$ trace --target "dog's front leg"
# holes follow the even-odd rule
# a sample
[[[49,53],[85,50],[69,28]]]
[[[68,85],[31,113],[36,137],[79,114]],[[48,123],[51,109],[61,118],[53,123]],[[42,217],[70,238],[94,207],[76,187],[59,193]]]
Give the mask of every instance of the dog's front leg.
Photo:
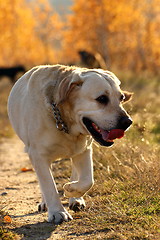
[[[77,212],[84,209],[85,207],[85,202],[83,198],[84,197],[77,197],[79,198],[74,197],[70,197],[72,198],[69,198],[69,208],[74,211]],[[78,181],[79,178],[78,173],[74,164],[72,163],[72,172],[70,180],[72,182]],[[72,159],[70,160],[73,162]]]
[[[55,224],[59,224],[63,222],[64,221],[68,221],[72,219],[72,218],[62,205],[60,201],[60,200],[54,179],[51,172],[50,165],[49,161],[44,158],[36,153],[35,152],[31,154],[30,153],[30,157],[35,170],[38,177],[39,182],[43,197],[47,206],[48,212],[48,221],[50,222],[54,222]]]
[[[93,184],[94,180],[93,179],[93,169],[92,154],[92,150],[93,149],[89,148],[82,153],[76,156],[72,159],[73,169],[72,176],[76,176],[75,180],[64,185],[65,195],[68,197],[80,198],[81,197],[90,189]]]

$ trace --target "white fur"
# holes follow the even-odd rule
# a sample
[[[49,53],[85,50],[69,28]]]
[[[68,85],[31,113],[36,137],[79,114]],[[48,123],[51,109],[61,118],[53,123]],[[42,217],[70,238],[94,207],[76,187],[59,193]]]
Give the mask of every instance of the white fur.
[[[107,129],[113,128],[117,124],[117,120],[120,114],[126,114],[119,101],[120,93],[119,82],[115,76],[109,72],[101,70],[91,70],[76,68],[71,69],[68,75],[68,68],[60,65],[54,66],[42,66],[34,68],[21,77],[14,86],[10,94],[8,104],[8,112],[11,123],[17,134],[24,143],[27,151],[37,175],[42,193],[43,200],[41,205],[43,210],[46,203],[48,211],[48,221],[53,221],[57,224],[72,219],[70,215],[61,204],[56,186],[50,168],[51,161],[61,158],[72,158],[72,171],[71,182],[64,184],[65,195],[70,198],[70,205],[78,204],[85,205],[84,201],[82,197],[91,187],[93,183],[92,142],[92,138],[81,120],[85,116],[91,118],[96,124],[102,128]],[[69,135],[56,129],[55,122],[50,104],[51,97],[59,104],[62,116],[69,128]],[[108,107],[101,106],[95,99],[99,96],[106,93],[110,96],[111,101]]]

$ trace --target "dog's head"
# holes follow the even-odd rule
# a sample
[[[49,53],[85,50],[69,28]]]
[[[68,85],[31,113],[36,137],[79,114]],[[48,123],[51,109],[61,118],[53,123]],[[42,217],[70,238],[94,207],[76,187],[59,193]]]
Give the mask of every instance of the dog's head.
[[[83,134],[89,134],[100,144],[104,146],[110,146],[114,143],[114,139],[123,137],[125,131],[129,128],[132,123],[132,121],[130,117],[123,108],[122,104],[130,99],[132,95],[131,93],[120,90],[120,82],[116,76],[112,72],[95,69],[90,70],[82,69],[83,70],[78,69],[73,71],[73,74],[63,80],[62,81],[59,87],[57,102],[59,103],[64,103],[65,108],[70,109],[69,112],[70,116],[68,117],[72,120],[71,131]],[[65,109],[63,109],[64,114],[65,116]],[[69,106],[68,108],[65,106]]]

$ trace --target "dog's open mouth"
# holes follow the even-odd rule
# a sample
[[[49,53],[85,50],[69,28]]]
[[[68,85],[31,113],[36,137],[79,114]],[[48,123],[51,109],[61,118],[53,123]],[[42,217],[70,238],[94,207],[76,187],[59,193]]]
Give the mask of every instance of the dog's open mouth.
[[[114,141],[113,140],[117,138],[122,138],[124,135],[124,130],[120,129],[113,129],[109,131],[103,129],[97,126],[94,122],[89,119],[85,117],[83,118],[83,122],[87,129],[95,140],[96,141],[101,145],[104,146],[109,146],[113,145]]]

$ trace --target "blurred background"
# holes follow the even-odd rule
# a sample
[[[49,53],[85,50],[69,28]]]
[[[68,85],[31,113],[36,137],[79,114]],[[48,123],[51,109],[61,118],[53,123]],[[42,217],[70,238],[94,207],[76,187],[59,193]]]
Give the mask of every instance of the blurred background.
[[[42,64],[64,63],[67,64],[77,64],[81,61],[80,51],[86,51],[94,55],[103,67],[110,69],[116,68],[122,70],[129,70],[138,72],[147,70],[158,74],[160,70],[160,0],[111,0],[113,1],[105,0],[57,0],[59,1],[51,0],[13,0],[11,5],[10,0],[0,1],[0,43],[1,49],[0,66],[13,66],[23,64],[27,69],[35,65]]]

